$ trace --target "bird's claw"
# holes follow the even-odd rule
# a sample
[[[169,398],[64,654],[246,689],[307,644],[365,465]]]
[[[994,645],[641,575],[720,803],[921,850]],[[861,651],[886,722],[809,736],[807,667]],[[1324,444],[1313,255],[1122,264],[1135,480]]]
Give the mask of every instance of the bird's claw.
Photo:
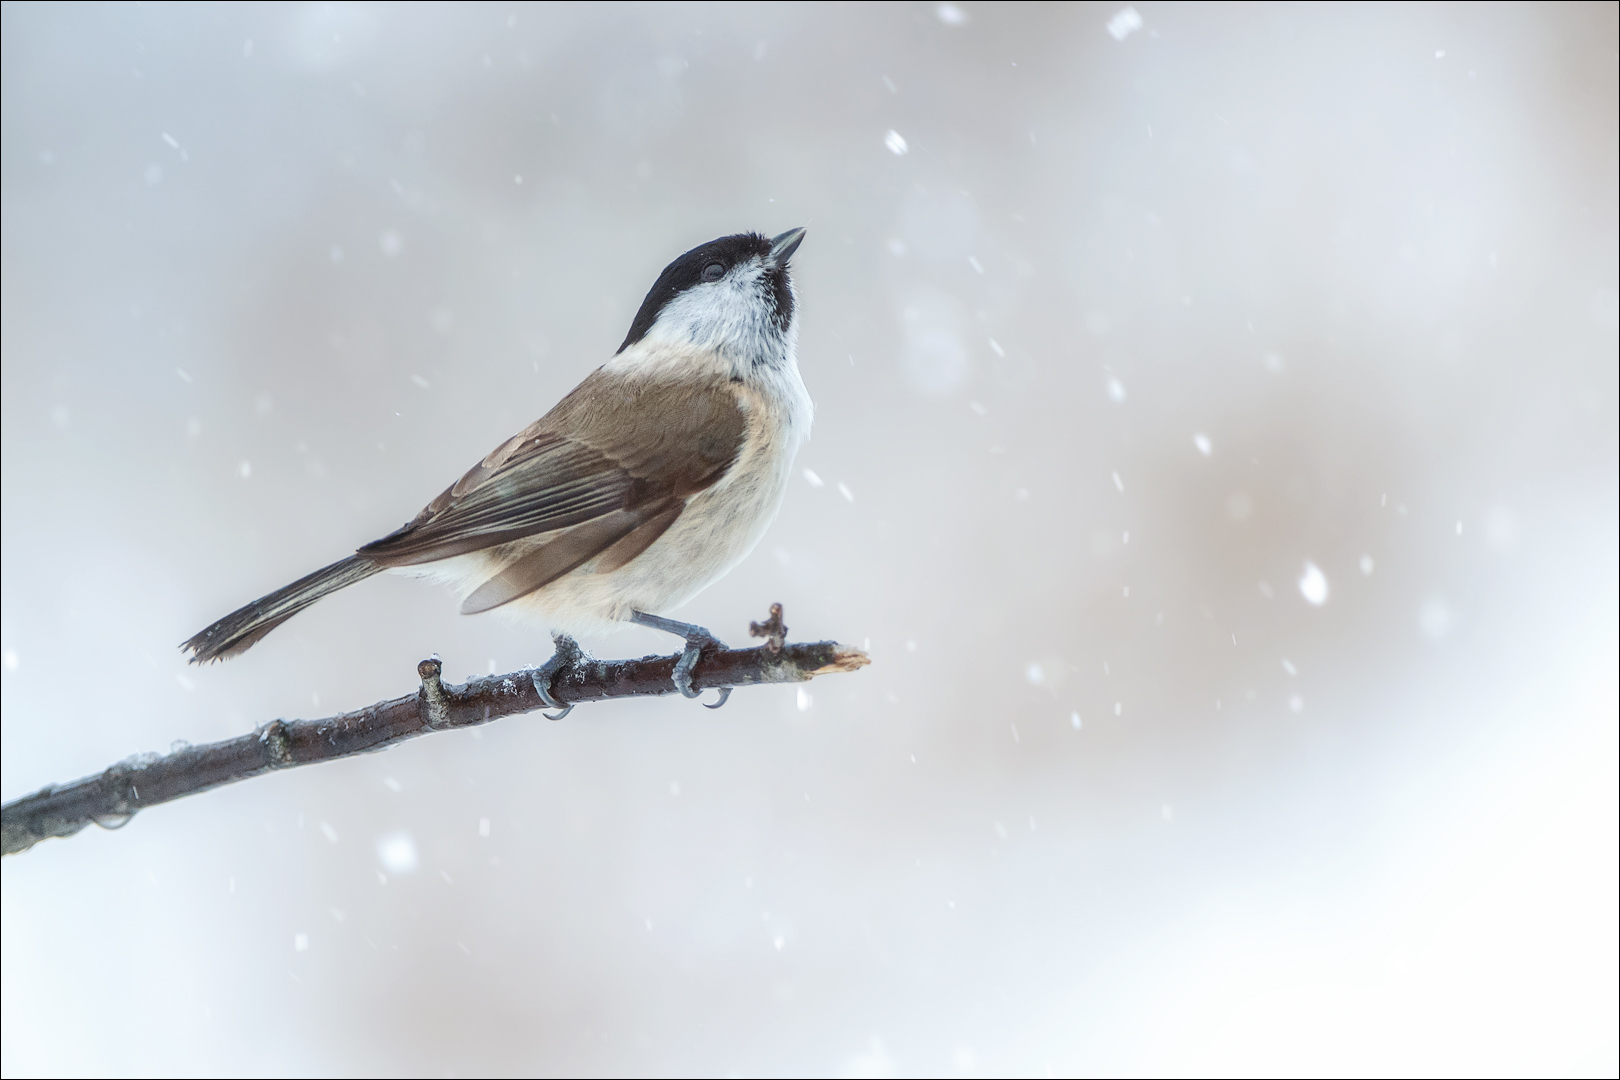
[[[551,692],[554,678],[560,670],[571,667],[584,656],[583,651],[574,639],[566,634],[553,634],[555,649],[552,657],[531,674],[531,682],[545,707],[561,710],[555,713],[542,713],[548,720],[557,721],[566,717],[574,708],[575,704],[565,704],[557,700]]]
[[[692,688],[692,671],[706,649],[726,650],[728,646],[702,627],[634,610],[629,619],[634,623],[681,636],[685,639],[685,648],[674,669],[672,680],[677,690],[687,699],[697,699],[703,691]],[[704,707],[714,709],[723,706],[730,696],[731,687],[720,687],[718,700]]]
[[[693,627],[686,639],[686,647],[674,670],[673,679],[675,686],[685,698],[694,699],[701,697],[703,690],[691,687],[691,676],[704,648],[726,649],[726,645],[703,628]],[[718,700],[711,704],[705,704],[706,708],[717,709],[723,706],[730,696],[732,687],[720,687]]]

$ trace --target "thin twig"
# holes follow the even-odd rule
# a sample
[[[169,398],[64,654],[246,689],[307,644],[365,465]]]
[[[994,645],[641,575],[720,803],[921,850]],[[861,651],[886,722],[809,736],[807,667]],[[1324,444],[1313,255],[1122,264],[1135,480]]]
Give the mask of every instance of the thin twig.
[[[750,633],[751,637],[762,637],[767,639],[764,647],[774,654],[779,652],[784,646],[788,629],[783,620],[783,606],[779,603],[773,603],[768,618],[765,622],[750,622]]]
[[[436,731],[475,726],[545,707],[533,683],[533,669],[473,679],[460,686],[441,682],[442,663],[435,657],[417,665],[421,686],[416,693],[343,714],[315,720],[274,721],[240,737],[206,745],[181,747],[166,755],[147,754],[126,759],[98,774],[59,786],[54,785],[0,807],[1,855],[21,853],[43,839],[72,836],[92,822],[108,828],[122,827],[141,809],[273,771],[383,750],[399,742]],[[756,636],[770,636],[766,644],[750,649],[729,649],[705,653],[692,672],[692,687],[699,690],[806,681],[818,675],[857,670],[870,662],[864,651],[832,642],[781,645],[781,605],[772,605],[772,618],[757,627]],[[551,684],[551,697],[565,705],[628,697],[659,696],[675,692],[672,678],[678,655],[606,662],[581,654],[572,665],[558,670]]]

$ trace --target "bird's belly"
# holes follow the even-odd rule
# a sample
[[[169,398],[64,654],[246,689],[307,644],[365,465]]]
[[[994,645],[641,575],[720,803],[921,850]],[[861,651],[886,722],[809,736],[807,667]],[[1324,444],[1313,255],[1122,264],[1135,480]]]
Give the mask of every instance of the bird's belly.
[[[792,452],[787,446],[764,446],[747,455],[722,482],[694,496],[672,526],[640,555],[616,571],[597,573],[593,561],[499,610],[575,635],[599,635],[620,628],[634,610],[657,614],[676,609],[727,572],[753,549],[773,520],[783,500]]]

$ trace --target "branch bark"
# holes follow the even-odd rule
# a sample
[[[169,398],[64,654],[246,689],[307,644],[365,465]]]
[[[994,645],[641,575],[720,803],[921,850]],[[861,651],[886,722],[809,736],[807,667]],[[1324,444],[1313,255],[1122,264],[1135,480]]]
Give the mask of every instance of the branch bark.
[[[149,754],[126,758],[103,772],[59,786],[53,785],[0,807],[0,855],[17,854],[48,838],[72,836],[93,822],[109,829],[123,826],[141,809],[270,772],[378,751],[431,732],[475,726],[545,707],[533,683],[534,669],[472,679],[462,685],[444,684],[438,657],[419,663],[420,687],[415,693],[335,716],[310,720],[275,720],[246,735],[212,744],[179,747],[166,755]],[[770,620],[750,625],[755,635],[770,639],[758,648],[706,652],[692,671],[692,687],[699,690],[807,681],[815,676],[857,670],[870,662],[864,651],[832,642],[785,644],[780,605],[772,605]],[[582,653],[572,665],[558,670],[550,686],[553,699],[566,705],[629,697],[659,696],[676,692],[672,678],[680,654],[604,662]]]

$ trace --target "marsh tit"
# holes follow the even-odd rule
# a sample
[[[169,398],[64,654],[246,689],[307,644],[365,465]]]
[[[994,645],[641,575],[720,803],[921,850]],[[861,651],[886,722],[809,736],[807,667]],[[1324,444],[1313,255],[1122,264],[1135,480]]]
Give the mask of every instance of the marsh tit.
[[[684,695],[695,698],[689,675],[703,648],[719,643],[703,628],[662,617],[723,575],[755,546],[781,506],[793,458],[811,425],[812,405],[796,361],[798,310],[788,263],[806,233],[799,227],[771,239],[751,233],[722,237],[686,252],[665,268],[646,296],[616,354],[532,425],[503,443],[395,532],[219,620],[183,644],[197,663],[236,656],[316,600],[387,569],[428,576],[457,590],[464,614],[503,608],[556,634],[559,658],[576,634],[603,633],[630,621],[679,634],[687,641],[674,681]],[[535,681],[548,705],[550,676]]]

